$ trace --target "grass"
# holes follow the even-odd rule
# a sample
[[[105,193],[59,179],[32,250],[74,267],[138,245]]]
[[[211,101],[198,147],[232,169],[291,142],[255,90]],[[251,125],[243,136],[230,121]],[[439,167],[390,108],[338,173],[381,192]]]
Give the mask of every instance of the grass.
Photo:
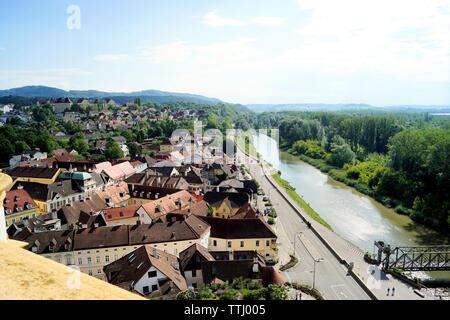
[[[235,137],[235,143],[243,150],[248,154],[259,159],[260,159],[261,155],[257,152],[254,146],[253,140],[253,136],[247,133],[248,132],[243,132],[244,141],[241,140],[243,139],[237,139],[237,137]],[[246,143],[245,138],[248,138],[249,143]],[[241,143],[242,141],[244,144],[243,146]]]
[[[281,178],[280,174],[276,173],[271,176],[277,181],[277,183],[285,189],[288,193],[306,212],[315,220],[330,230],[333,231],[331,227],[325,221],[296,193],[295,188],[294,188],[285,180]]]

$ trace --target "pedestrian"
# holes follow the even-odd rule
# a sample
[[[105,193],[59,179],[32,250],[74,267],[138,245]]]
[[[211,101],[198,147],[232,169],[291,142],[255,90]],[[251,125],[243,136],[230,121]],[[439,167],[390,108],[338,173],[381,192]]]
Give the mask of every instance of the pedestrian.
[[[394,296],[395,291],[395,287],[393,287],[392,290],[392,296]]]
[[[387,291],[387,296],[389,296],[390,290],[390,288],[388,288]]]

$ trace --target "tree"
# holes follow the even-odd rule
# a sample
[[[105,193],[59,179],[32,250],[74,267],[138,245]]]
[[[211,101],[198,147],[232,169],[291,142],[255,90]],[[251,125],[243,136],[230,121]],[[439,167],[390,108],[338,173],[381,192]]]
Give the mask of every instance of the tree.
[[[355,158],[355,153],[352,151],[350,146],[345,142],[343,138],[339,136],[335,136],[331,145],[331,150],[332,154],[330,158],[330,162],[334,165],[342,168],[345,163],[351,163]]]
[[[125,157],[124,156],[124,154],[118,143],[113,140],[109,138],[107,142],[106,147],[104,154],[105,157],[110,160],[114,160]]]

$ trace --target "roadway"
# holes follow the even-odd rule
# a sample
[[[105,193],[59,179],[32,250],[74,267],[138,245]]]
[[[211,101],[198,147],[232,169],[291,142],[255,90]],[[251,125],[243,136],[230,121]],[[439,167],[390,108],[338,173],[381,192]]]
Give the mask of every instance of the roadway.
[[[274,188],[265,175],[261,165],[257,163],[252,164],[247,156],[238,148],[237,157],[244,163],[271,201],[278,214],[276,225],[280,253],[284,264],[288,262],[287,254],[292,254],[295,246],[295,254],[299,259],[299,263],[294,267],[283,274],[288,281],[311,285],[318,289],[326,300],[370,300],[370,298],[357,282],[347,273],[347,269],[341,264],[329,250],[306,225],[296,212],[282,196],[276,188]]]

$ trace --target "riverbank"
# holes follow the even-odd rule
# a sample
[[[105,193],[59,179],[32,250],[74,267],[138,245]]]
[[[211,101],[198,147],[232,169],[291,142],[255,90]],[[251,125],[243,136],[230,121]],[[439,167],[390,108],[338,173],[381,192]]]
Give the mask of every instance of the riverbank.
[[[290,185],[288,181],[282,179],[279,173],[274,173],[276,174],[272,174],[272,176],[279,185],[285,189],[288,193],[299,205],[303,207],[306,212],[315,220],[330,230],[333,231],[326,221],[321,218],[318,213],[313,210],[296,192],[294,188]]]
[[[377,196],[374,191],[366,184],[358,182],[358,180],[348,178],[346,170],[330,165],[323,159],[316,159],[303,155],[293,154],[290,149],[283,148],[281,151],[286,152],[291,155],[297,157],[302,161],[305,162],[318,169],[334,180],[340,182],[369,197],[386,208],[394,210],[395,213],[399,215],[408,217],[413,221],[423,226],[424,227],[439,233],[445,237],[448,233],[438,228],[434,227],[432,223],[428,223],[421,213],[405,206],[404,203],[389,196]],[[447,244],[447,242],[441,244]]]

